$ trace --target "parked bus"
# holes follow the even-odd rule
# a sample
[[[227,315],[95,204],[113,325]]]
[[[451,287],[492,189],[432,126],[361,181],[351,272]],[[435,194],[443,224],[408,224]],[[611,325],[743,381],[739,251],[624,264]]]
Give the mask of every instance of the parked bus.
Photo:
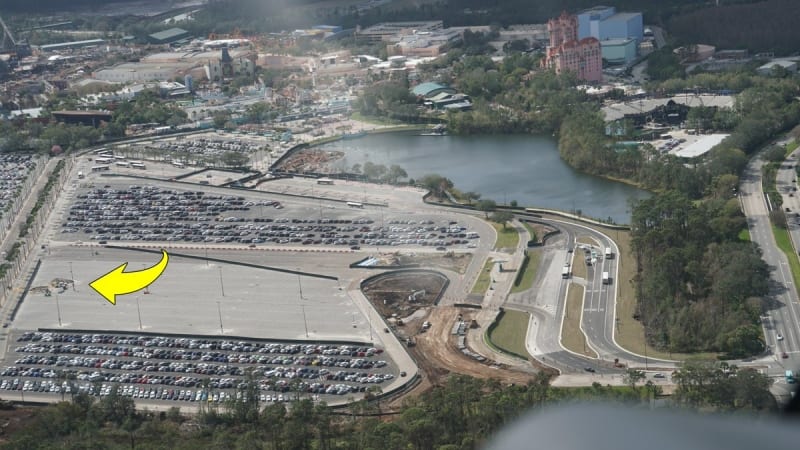
[[[568,279],[570,276],[570,268],[569,264],[567,264],[563,267],[562,272],[562,278],[564,279]]]
[[[787,383],[787,384],[791,384],[795,383],[795,380],[794,375],[792,370],[786,370],[785,373],[785,379]]]
[[[115,164],[119,167],[130,167],[130,163],[125,161],[119,161]]]
[[[121,161],[126,160],[126,157],[121,155],[114,155],[116,156],[112,156],[114,160]]]
[[[104,147],[93,151],[92,153],[95,154],[100,154],[107,153],[107,149]]]
[[[602,284],[609,285],[607,284],[611,284],[611,280],[608,272],[603,272],[602,277]]]
[[[183,163],[175,161],[173,161],[172,164],[174,167],[179,168],[183,168],[186,166]]]
[[[131,168],[145,170],[146,168],[145,164],[141,162],[136,161],[132,161],[131,160],[130,165]]]
[[[347,202],[347,205],[351,207],[358,208],[363,208],[364,205],[362,203],[356,202]]]
[[[109,164],[113,161],[112,160],[108,158],[99,157],[94,159],[97,164]]]
[[[104,165],[102,166],[95,166],[91,168],[92,172],[109,171],[110,169],[108,165]]]
[[[334,181],[332,179],[328,178],[321,178],[317,180],[317,184],[320,185],[333,185],[334,183]]]
[[[613,255],[612,251],[610,247],[606,247],[605,250],[605,259],[612,259],[613,257]]]

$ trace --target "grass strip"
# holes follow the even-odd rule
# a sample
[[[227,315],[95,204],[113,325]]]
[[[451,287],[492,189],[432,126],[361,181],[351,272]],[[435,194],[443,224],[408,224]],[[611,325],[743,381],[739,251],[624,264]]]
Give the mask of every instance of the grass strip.
[[[561,341],[565,348],[576,353],[589,357],[596,358],[597,354],[592,349],[587,346],[585,334],[580,328],[581,313],[583,308],[584,287],[575,283],[570,283],[567,299],[566,312],[562,329]]]
[[[484,295],[486,292],[491,282],[491,271],[493,264],[492,258],[488,258],[485,263],[475,282],[471,291],[472,294],[477,294]]]
[[[525,340],[530,319],[529,313],[514,310],[504,309],[498,316],[495,322],[489,328],[487,332],[488,342],[498,349],[502,351],[524,359],[529,359],[529,355],[525,346]]]
[[[502,224],[490,222],[497,232],[497,239],[495,245],[495,249],[509,248],[510,249],[516,249],[519,239],[519,234],[515,228],[507,225],[504,229]]]
[[[516,283],[512,286],[511,293],[518,293],[532,288],[535,277],[538,271],[541,255],[540,250],[537,249],[533,250],[529,250],[527,255],[520,270],[522,271],[522,275],[517,277]]]
[[[792,245],[788,230],[773,226],[772,228],[775,241],[779,249],[783,251],[787,258],[791,271],[794,284],[798,286],[800,282],[800,261]]]

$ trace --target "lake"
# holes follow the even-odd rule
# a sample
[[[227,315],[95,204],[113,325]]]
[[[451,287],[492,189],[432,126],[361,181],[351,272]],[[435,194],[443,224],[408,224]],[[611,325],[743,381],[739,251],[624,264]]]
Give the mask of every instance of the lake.
[[[456,188],[462,191],[474,191],[501,204],[516,200],[520,206],[551,208],[570,212],[579,210],[585,216],[606,219],[610,216],[616,223],[628,223],[630,215],[629,200],[648,198],[649,193],[631,186],[577,172],[560,159],[555,140],[547,137],[527,135],[423,136],[412,133],[387,133],[324,144],[321,149],[343,151],[345,156],[335,165],[342,169],[369,161],[376,164],[396,164],[405,169],[411,178],[418,178],[426,174],[437,173],[452,180]]]

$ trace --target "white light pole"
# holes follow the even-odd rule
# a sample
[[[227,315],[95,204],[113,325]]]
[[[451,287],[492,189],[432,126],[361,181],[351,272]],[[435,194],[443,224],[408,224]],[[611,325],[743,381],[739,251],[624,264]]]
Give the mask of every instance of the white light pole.
[[[221,308],[221,304],[218,300],[217,303],[218,309],[220,328],[220,333],[223,334],[224,334],[223,324],[222,319]]]
[[[60,328],[62,325],[61,313],[60,308],[59,295],[57,292],[56,297],[56,302],[57,310],[58,322]]]
[[[307,318],[305,313],[305,309],[304,305],[301,305],[302,312],[303,316],[305,332],[306,339],[307,338],[309,337],[307,323]]]
[[[141,315],[140,307],[140,303],[139,301],[140,299],[137,295],[136,301],[137,305],[137,309],[139,325],[139,329],[141,330],[143,329]]]
[[[72,262],[69,262],[69,264],[71,279],[73,290],[75,292],[76,292],[75,281],[75,279],[73,271],[73,266]]]

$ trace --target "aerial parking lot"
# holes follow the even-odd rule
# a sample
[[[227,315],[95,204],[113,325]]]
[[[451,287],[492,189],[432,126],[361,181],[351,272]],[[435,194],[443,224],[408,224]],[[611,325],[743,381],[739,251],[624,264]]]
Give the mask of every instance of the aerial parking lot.
[[[0,365],[0,390],[16,391],[21,395],[63,395],[80,391],[103,396],[113,390],[141,401],[221,402],[234,392],[248,363],[256,372],[265,402],[290,399],[275,378],[304,378],[300,391],[319,400],[364,392],[368,384],[377,384],[385,392],[401,387],[418,372],[416,366],[359,289],[361,280],[373,274],[369,269],[349,266],[367,256],[391,253],[414,255],[441,254],[443,249],[465,254],[489,250],[494,241],[492,228],[474,216],[446,214],[422,207],[418,190],[351,182],[321,183],[304,179],[267,181],[261,185],[292,192],[225,188],[197,183],[175,183],[169,177],[137,178],[125,174],[152,175],[149,161],[145,170],[107,164],[115,170],[91,170],[98,161],[80,157],[48,223],[42,244],[36,248],[40,261],[17,311],[4,323],[9,342]],[[190,355],[174,353],[169,343],[155,355],[112,343],[120,335],[201,342],[278,342],[282,345],[354,346],[352,359],[364,359],[359,353],[381,354],[380,362],[248,358],[192,351]],[[171,255],[165,272],[146,289],[120,296],[113,306],[88,284],[126,262],[128,272],[152,267],[160,260],[162,247]],[[69,348],[34,345],[26,339],[48,341],[53,337],[34,333],[53,333],[66,336]],[[93,336],[113,336],[100,349],[74,347],[76,340],[84,343]],[[221,392],[199,387],[204,378]],[[53,373],[67,374],[69,380],[54,380]],[[158,371],[156,379],[141,372]]]
[[[187,189],[174,189],[151,184],[133,184],[115,179],[98,179],[95,183],[79,190],[62,223],[58,240],[108,242],[139,241],[243,244],[254,247],[264,245],[329,246],[358,250],[362,246],[416,246],[438,248],[471,248],[481,235],[465,223],[436,217],[409,217],[381,210],[379,214],[365,210],[362,203],[336,203],[308,200],[279,200],[249,195],[245,192],[234,191],[227,195]]]
[[[108,248],[66,247],[52,247],[49,255],[44,259],[14,322],[14,328],[24,330],[43,328],[160,332],[196,335],[222,335],[285,339],[356,340],[367,342],[370,336],[367,320],[349,298],[336,279],[325,279],[204,260],[183,258],[173,255],[165,272],[145,291],[119,298],[116,305],[110,305],[87,284],[127,261],[130,271],[153,266],[161,257],[157,254]],[[57,281],[75,279],[75,285],[58,288]],[[277,267],[294,270],[298,267],[284,267],[277,257],[273,261]],[[304,269],[313,273],[314,267]]]
[[[0,157],[0,210],[5,212],[11,202],[19,196],[19,191],[36,165],[36,160],[32,154],[2,154]]]
[[[237,340],[126,334],[92,334],[69,332],[36,332],[15,333],[7,366],[0,367],[0,391],[16,391],[22,396],[86,394],[105,397],[116,389],[117,394],[155,403],[194,402],[220,403],[233,398],[240,398],[245,375],[256,377],[258,393],[255,399],[265,403],[289,401],[300,396],[337,403],[336,397],[364,392],[372,386],[385,386],[398,375],[397,368],[384,359],[383,349],[367,345],[281,342],[276,341]]]

